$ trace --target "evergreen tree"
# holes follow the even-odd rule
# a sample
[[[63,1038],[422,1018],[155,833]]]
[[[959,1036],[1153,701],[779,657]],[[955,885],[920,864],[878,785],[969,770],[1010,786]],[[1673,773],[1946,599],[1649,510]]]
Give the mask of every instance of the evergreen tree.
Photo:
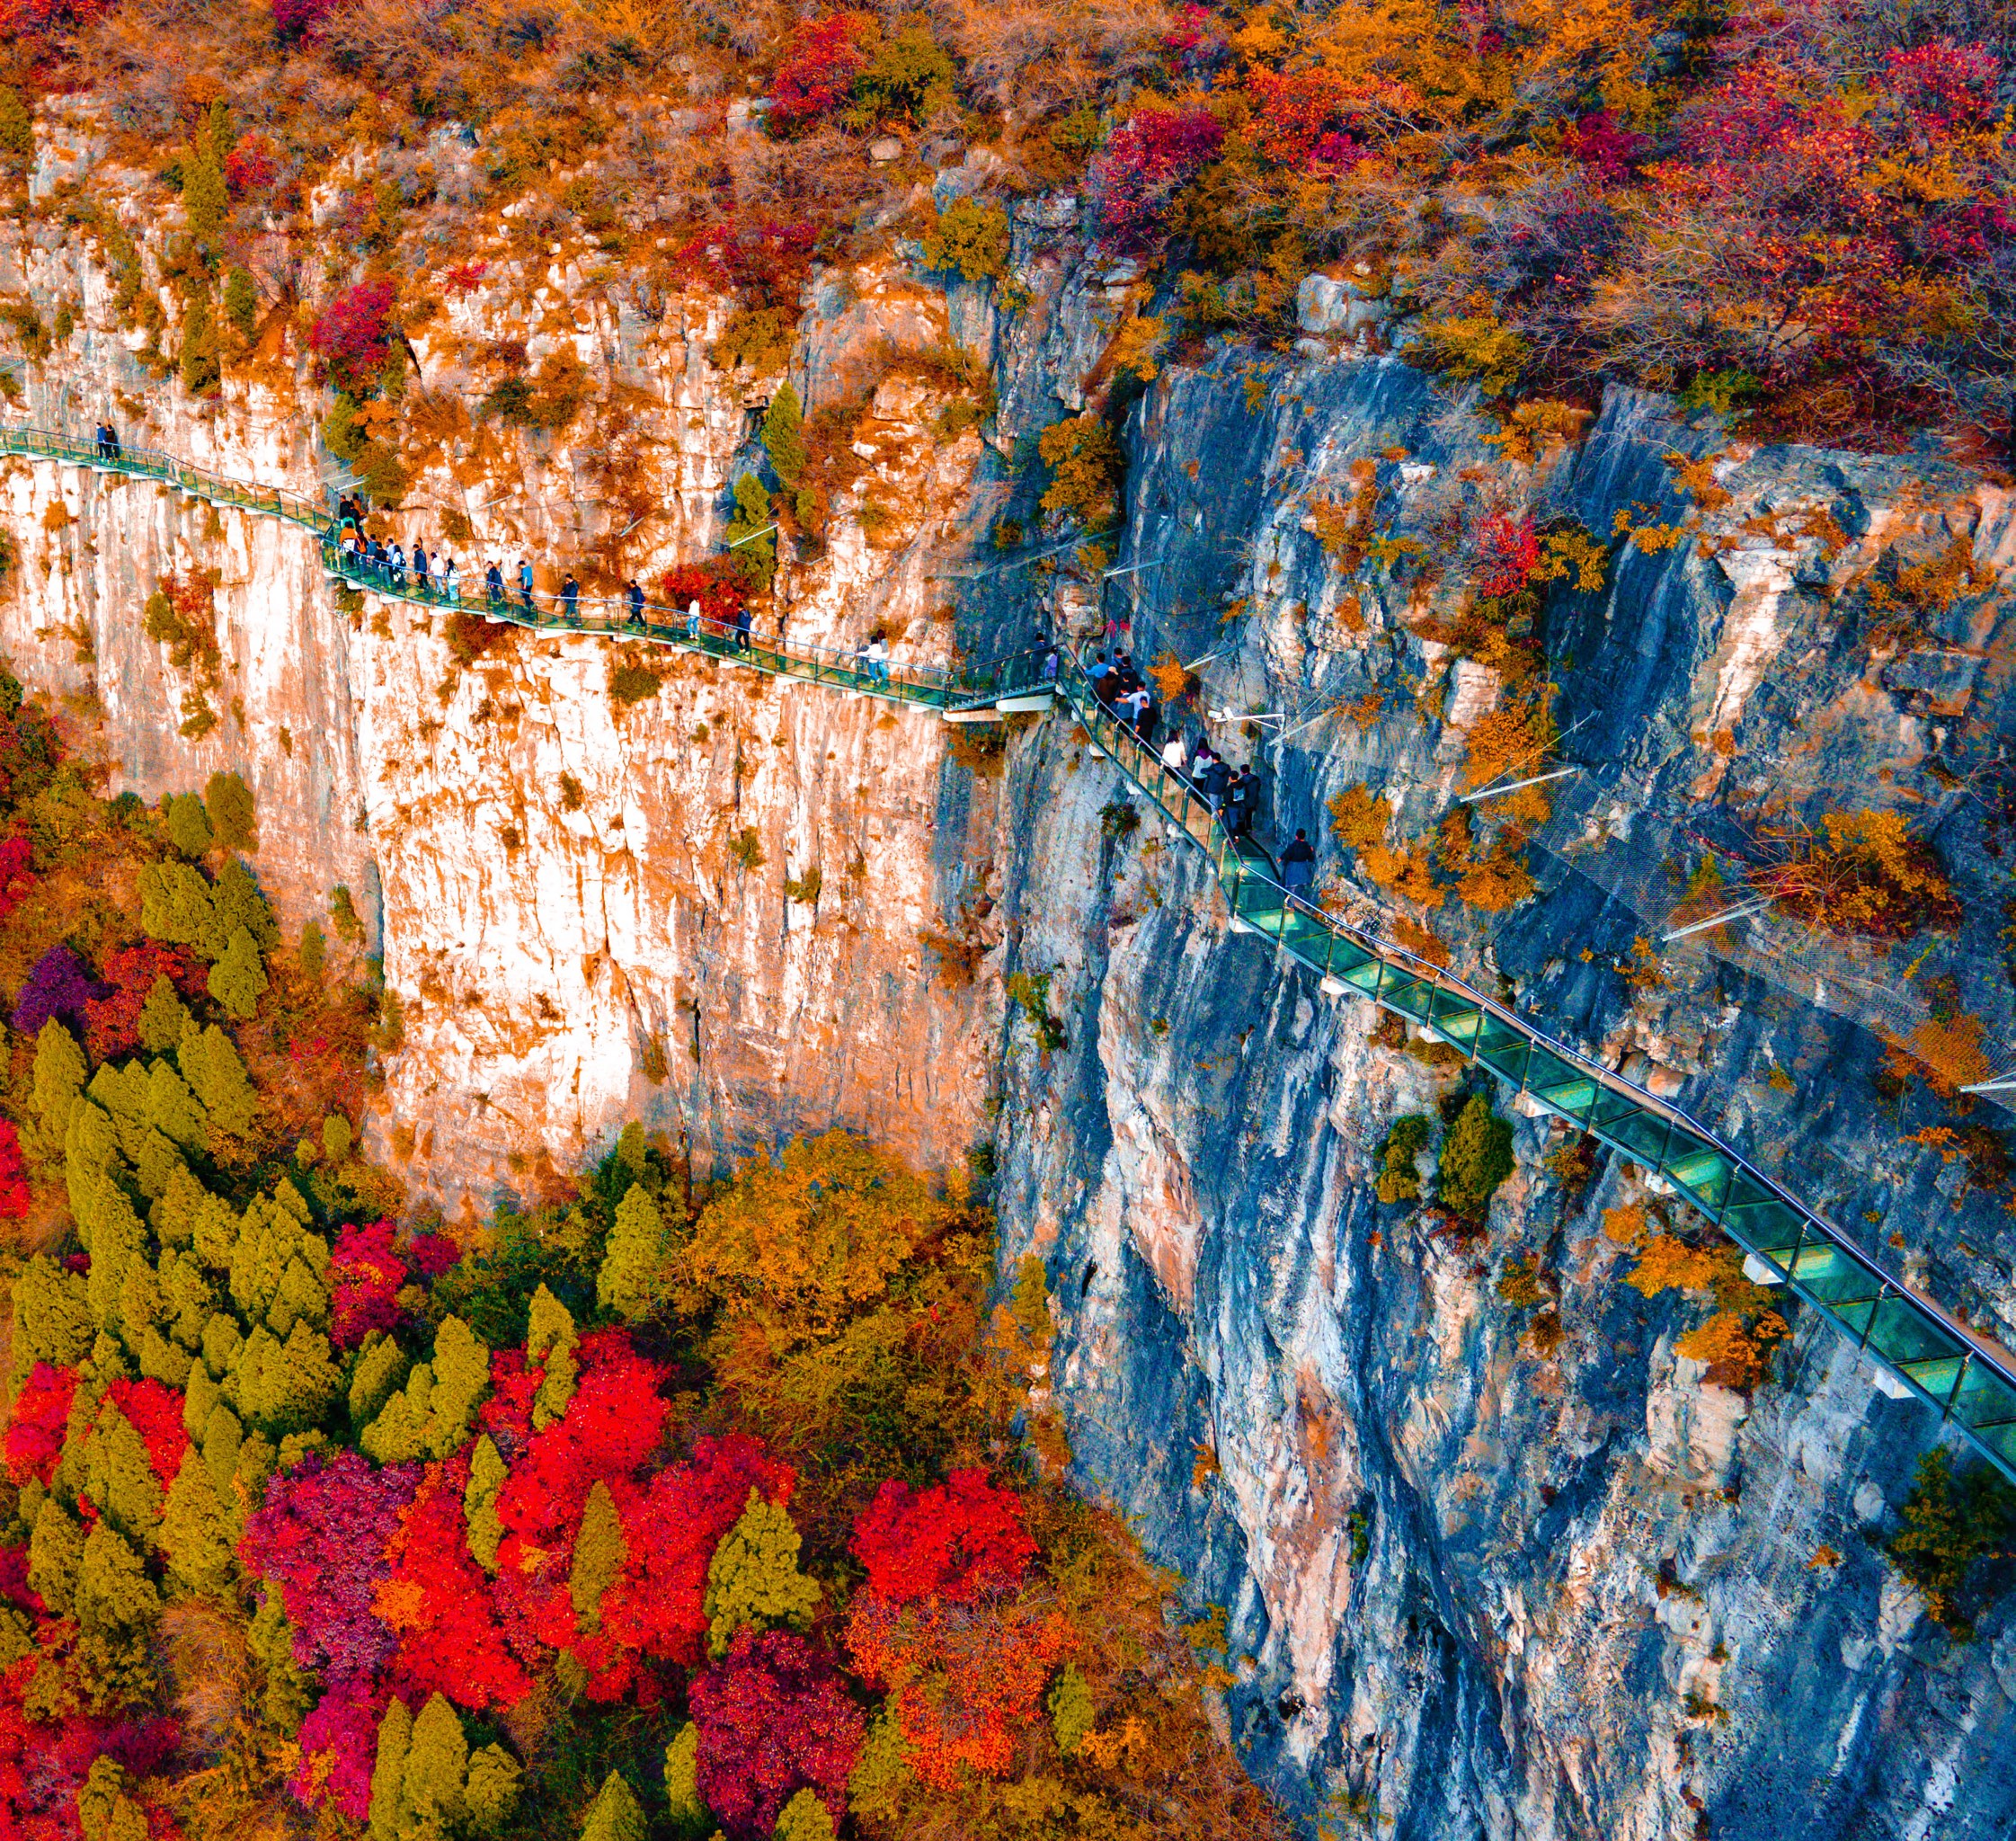
[[[119,1763],[110,1756],[101,1756],[93,1762],[86,1778],[77,1792],[78,1828],[83,1841],[148,1841],[150,1828],[145,1810],[127,1792],[127,1774]]]
[[[465,1443],[474,1413],[488,1392],[490,1351],[460,1318],[450,1314],[438,1327],[431,1361],[414,1365],[402,1390],[387,1397],[382,1409],[362,1433],[360,1442],[366,1454],[382,1464],[426,1457],[445,1458]]]
[[[95,1335],[85,1278],[59,1267],[47,1254],[32,1255],[13,1282],[11,1346],[13,1386],[15,1391],[39,1360],[58,1367],[73,1367],[87,1356]]]
[[[351,1426],[360,1430],[378,1417],[387,1400],[407,1377],[408,1359],[395,1340],[382,1331],[370,1331],[361,1346],[348,1392],[348,1406]]]
[[[717,1657],[725,1654],[733,1633],[748,1624],[766,1628],[784,1623],[803,1629],[818,1605],[821,1588],[797,1570],[800,1537],[785,1507],[767,1501],[753,1486],[742,1516],[718,1545],[709,1563],[704,1610],[708,1620],[710,1650]]]
[[[192,1444],[184,1453],[176,1478],[167,1495],[160,1536],[171,1576],[187,1591],[221,1600],[229,1599],[235,1584],[232,1530],[221,1508],[206,1453]]]
[[[262,1325],[255,1327],[239,1356],[235,1371],[236,1403],[244,1417],[271,1436],[278,1437],[318,1424],[341,1390],[341,1374],[333,1359],[327,1339],[304,1322],[297,1322],[283,1345]]]
[[[216,840],[201,798],[194,794],[173,794],[164,799],[164,827],[171,843],[182,856],[192,860],[200,859],[215,846]]]
[[[587,1814],[581,1833],[581,1841],[645,1841],[645,1824],[642,1810],[626,1781],[612,1769]]]
[[[600,1602],[608,1588],[618,1578],[628,1558],[628,1550],[617,1508],[606,1482],[598,1478],[590,1490],[576,1540],[569,1585],[572,1605],[584,1629],[599,1627]]]
[[[413,1722],[404,1772],[402,1799],[408,1833],[430,1841],[444,1833],[462,1817],[468,1749],[459,1716],[439,1691],[431,1695]]]
[[[776,568],[776,533],[767,528],[772,524],[769,494],[753,473],[745,473],[737,480],[733,493],[734,509],[725,533],[732,553],[759,591],[768,590]]]
[[[319,983],[324,975],[325,962],[325,936],[318,922],[311,919],[304,924],[297,956],[297,963],[303,976],[312,983]]]
[[[167,1060],[156,1061],[147,1072],[143,1116],[147,1124],[174,1143],[192,1151],[201,1150],[208,1142],[208,1117],[189,1086]]]
[[[535,1429],[543,1429],[563,1417],[576,1388],[578,1368],[574,1354],[579,1337],[572,1316],[542,1281],[530,1302],[526,1358],[529,1365],[543,1369],[544,1377],[534,1401],[532,1420]]]
[[[598,1300],[604,1307],[635,1323],[649,1315],[659,1295],[665,1231],[657,1203],[642,1184],[633,1184],[619,1203],[597,1279]]]
[[[670,1812],[674,1822],[686,1827],[704,1822],[707,1814],[697,1786],[697,1757],[698,1733],[697,1725],[690,1719],[684,1723],[667,1749],[665,1766],[665,1786]]]
[[[254,829],[255,807],[253,796],[242,777],[235,772],[215,771],[206,784],[204,803],[218,844],[227,851],[256,852],[257,841]],[[251,279],[241,271],[234,271],[234,280],[244,275],[249,291]]]
[[[17,176],[25,174],[32,163],[34,149],[33,118],[19,90],[11,84],[0,84],[0,169]]]
[[[810,1788],[803,1788],[795,1793],[780,1813],[774,1833],[777,1841],[834,1841],[835,1830],[831,1817],[817,1792]]]
[[[351,894],[347,885],[339,885],[332,891],[331,904],[332,921],[340,938],[353,944],[364,938],[363,923],[355,908]]]
[[[200,1440],[206,1466],[210,1474],[215,1496],[219,1504],[235,1506],[235,1485],[244,1438],[242,1422],[228,1402],[218,1397],[209,1414]]]
[[[165,975],[157,975],[141,1009],[138,1025],[140,1044],[151,1053],[161,1056],[173,1052],[180,1044],[184,1029],[192,1020],[173,985]]]
[[[218,933],[211,886],[196,868],[184,862],[172,861],[145,866],[138,874],[142,928],[151,938],[165,943],[185,945],[213,959],[227,941],[227,935]]]
[[[156,1688],[148,1650],[161,1608],[158,1594],[147,1576],[138,1553],[102,1518],[85,1535],[74,1605],[79,1632],[74,1660],[78,1685],[93,1711],[102,1712],[151,1697]]]
[[[187,297],[179,360],[180,378],[184,390],[193,397],[213,394],[221,384],[221,359],[218,330],[210,297],[208,289],[197,286]]]
[[[761,438],[775,474],[787,491],[796,491],[809,458],[802,431],[802,411],[799,398],[789,381],[782,382],[767,408],[761,425]]]
[[[282,1609],[278,1594],[267,1596],[247,1630],[248,1649],[260,1664],[266,1678],[261,1703],[266,1721],[289,1739],[297,1731],[314,1697],[314,1685],[295,1661],[294,1632]]]
[[[479,1749],[470,1757],[465,1795],[467,1824],[480,1836],[499,1833],[515,1810],[520,1792],[520,1765],[500,1746],[493,1743]]]
[[[136,1548],[144,1551],[152,1545],[159,1529],[164,1498],[146,1447],[133,1425],[111,1400],[102,1401],[85,1451],[85,1490],[98,1512]]]
[[[34,1519],[30,1540],[27,1579],[30,1587],[57,1615],[69,1615],[75,1608],[77,1584],[83,1561],[84,1535],[74,1517],[52,1495],[44,1499]]]
[[[403,1702],[395,1697],[389,1701],[378,1726],[375,1760],[370,1783],[368,1832],[371,1841],[398,1841],[402,1828],[404,1779],[413,1728],[412,1717]]]
[[[214,253],[219,245],[230,200],[223,170],[223,157],[229,146],[229,111],[222,102],[214,102],[182,156],[182,199],[191,237],[204,254]]]
[[[269,903],[243,863],[235,857],[228,858],[218,874],[212,894],[220,930],[220,946],[235,927],[244,927],[262,952],[273,950],[281,943],[278,923]]]
[[[207,982],[210,995],[229,1016],[244,1021],[257,1013],[258,1000],[270,988],[258,947],[248,930],[242,926],[233,929],[224,954],[210,969]]]
[[[44,1023],[38,1036],[31,1102],[48,1136],[58,1145],[63,1142],[72,1113],[83,1091],[88,1068],[82,1050],[63,1025],[52,1017]]]
[[[192,1023],[183,1030],[177,1058],[182,1074],[205,1108],[214,1130],[239,1139],[249,1135],[259,1112],[259,1102],[245,1069],[228,1036],[215,1024],[199,1031]]]
[[[243,340],[250,342],[256,327],[258,299],[255,286],[248,271],[241,267],[233,267],[227,277],[225,294],[225,314]],[[250,848],[244,845],[233,845],[229,848]]]
[[[1096,1723],[1096,1710],[1088,1684],[1075,1665],[1066,1664],[1048,1699],[1053,1734],[1060,1752],[1066,1757],[1075,1757],[1081,1742]]]
[[[504,1530],[495,1503],[509,1472],[492,1437],[486,1433],[478,1437],[472,1451],[469,1476],[464,1499],[466,1538],[471,1552],[486,1571],[494,1574],[498,1570],[498,1548]]]

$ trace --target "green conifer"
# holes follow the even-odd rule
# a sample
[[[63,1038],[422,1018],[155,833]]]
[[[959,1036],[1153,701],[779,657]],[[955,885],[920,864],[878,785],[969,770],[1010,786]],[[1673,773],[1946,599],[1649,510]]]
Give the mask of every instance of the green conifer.
[[[244,1438],[243,1425],[226,1400],[216,1397],[203,1426],[200,1441],[203,1457],[211,1477],[214,1496],[222,1508],[235,1509],[235,1485]]]
[[[79,1632],[74,1657],[75,1676],[87,1704],[98,1713],[152,1697],[156,1686],[148,1650],[162,1606],[138,1552],[102,1517],[85,1535],[74,1605]]]
[[[223,157],[229,147],[228,110],[218,101],[211,108],[182,158],[182,199],[191,238],[204,254],[213,253],[219,245],[230,200],[223,170]]]
[[[404,1703],[395,1697],[390,1700],[379,1722],[370,1788],[368,1833],[371,1841],[398,1841],[403,1828],[404,1770],[413,1730],[413,1718]]]
[[[302,1322],[297,1322],[283,1345],[262,1324],[254,1327],[238,1357],[235,1373],[236,1403],[244,1419],[272,1438],[306,1428],[319,1422],[341,1389],[341,1374],[333,1359],[326,1337]]]
[[[237,858],[227,858],[214,885],[213,901],[223,938],[227,940],[231,929],[244,927],[262,951],[271,951],[280,944],[280,928],[270,905],[250,872]]]
[[[795,1793],[780,1813],[774,1832],[775,1841],[833,1841],[835,1831],[831,1817],[816,1792],[804,1787]]]
[[[186,945],[207,957],[215,957],[227,941],[227,934],[219,934],[210,885],[197,869],[183,862],[172,861],[145,866],[138,874],[142,927],[150,938],[164,943]]]
[[[399,1392],[390,1395],[359,1440],[366,1454],[380,1463],[446,1457],[465,1443],[472,1416],[488,1391],[489,1349],[457,1316],[449,1315],[438,1327],[431,1361],[415,1364]]]
[[[82,1050],[63,1025],[52,1017],[46,1021],[38,1036],[31,1102],[49,1138],[58,1145],[64,1142],[72,1114],[82,1095],[88,1067]]]
[[[173,1053],[180,1044],[185,1027],[191,1021],[190,1014],[173,984],[164,974],[156,977],[141,1009],[138,1025],[140,1042],[150,1053],[159,1055]]]
[[[256,852],[258,843],[254,829],[255,809],[253,796],[238,772],[219,771],[212,773],[206,785],[204,802],[218,845],[229,851]],[[249,289],[250,279],[242,270],[234,271],[233,281],[244,276]]]
[[[164,827],[171,843],[184,858],[193,860],[201,859],[215,845],[216,840],[201,799],[196,794],[173,794],[164,799]]]
[[[110,1755],[95,1758],[77,1794],[78,1828],[83,1841],[148,1841],[150,1827],[144,1809],[128,1794],[127,1773]]]
[[[768,588],[776,568],[776,540],[769,496],[754,473],[744,473],[736,482],[733,494],[734,509],[725,533],[732,551],[759,592]]]
[[[325,936],[318,921],[311,919],[304,924],[297,956],[297,963],[303,976],[312,983],[319,983],[324,976],[326,956]]]
[[[424,1841],[445,1835],[462,1817],[468,1749],[459,1717],[443,1695],[434,1693],[414,1720],[405,1761],[401,1798],[408,1832]]]
[[[597,1280],[598,1301],[605,1307],[634,1323],[649,1315],[660,1294],[665,1237],[662,1218],[656,1202],[643,1184],[633,1184],[619,1203]]]
[[[515,1810],[520,1792],[520,1765],[502,1747],[493,1743],[480,1748],[470,1757],[465,1795],[467,1825],[479,1836],[499,1833]]]
[[[804,1628],[815,1610],[821,1594],[820,1586],[797,1570],[800,1537],[785,1507],[767,1501],[753,1486],[742,1517],[717,1546],[709,1564],[704,1611],[708,1620],[710,1650],[716,1656],[724,1655],[734,1631],[748,1625],[765,1628],[782,1623]]]
[[[598,1478],[589,1494],[576,1540],[569,1585],[572,1605],[585,1630],[599,1627],[600,1602],[608,1586],[619,1576],[629,1554],[619,1516],[607,1483]]]
[[[1060,1752],[1067,1757],[1075,1756],[1085,1736],[1091,1731],[1096,1722],[1096,1711],[1088,1683],[1075,1665],[1066,1664],[1048,1698],[1053,1734]]]
[[[129,1419],[111,1400],[102,1401],[85,1449],[85,1490],[93,1506],[135,1548],[144,1551],[153,1544],[159,1529],[164,1497],[140,1436]]]
[[[250,342],[256,327],[258,299],[255,285],[248,271],[241,267],[234,267],[227,276],[224,300],[225,315],[244,341]],[[249,848],[244,845],[234,845],[230,848]]]
[[[369,1332],[361,1347],[348,1392],[348,1409],[352,1427],[361,1430],[379,1416],[386,1402],[407,1377],[408,1359],[395,1340],[381,1331]]]
[[[581,1833],[581,1841],[644,1841],[645,1825],[642,1810],[626,1781],[612,1769],[586,1816]]]
[[[220,1505],[206,1454],[193,1444],[185,1451],[175,1479],[168,1492],[159,1542],[166,1552],[169,1573],[186,1591],[223,1601],[230,1598],[235,1580],[231,1525]]]
[[[235,1321],[226,1312],[219,1311],[204,1325],[202,1335],[202,1357],[208,1370],[221,1380],[235,1370],[243,1345],[243,1339]]]
[[[665,1788],[671,1819],[685,1828],[703,1822],[707,1813],[697,1785],[697,1728],[690,1719],[683,1724],[667,1749],[665,1765]]]
[[[249,931],[241,926],[233,929],[224,954],[211,968],[206,983],[211,996],[228,1015],[242,1021],[256,1015],[259,1000],[270,987],[259,950]]]
[[[249,1135],[258,1115],[259,1104],[244,1066],[227,1036],[215,1024],[199,1032],[192,1023],[183,1032],[177,1056],[182,1074],[205,1108],[213,1129],[237,1139]]]
[[[796,491],[809,458],[802,431],[802,407],[796,393],[788,380],[780,385],[765,412],[761,426],[761,439],[776,475],[786,490]]]
[[[487,1433],[479,1436],[472,1450],[469,1475],[465,1492],[466,1541],[472,1553],[487,1572],[498,1571],[498,1548],[504,1530],[496,1506],[497,1498],[509,1472],[493,1439]]]
[[[12,1385],[16,1390],[39,1360],[58,1366],[74,1366],[87,1356],[95,1334],[85,1277],[59,1267],[47,1254],[32,1255],[13,1282],[11,1335]]]
[[[364,938],[364,928],[347,885],[339,885],[332,891],[331,906],[332,921],[340,938],[353,944]]]
[[[885,1708],[871,1723],[862,1750],[848,1777],[848,1804],[855,1815],[880,1826],[893,1823],[902,1811],[913,1778],[907,1761],[905,1744],[901,1732]]]
[[[84,1551],[84,1535],[75,1517],[51,1495],[43,1500],[33,1521],[29,1547],[28,1584],[58,1615],[69,1615],[74,1609]]]
[[[579,1337],[572,1316],[542,1281],[530,1302],[527,1351],[528,1365],[544,1370],[544,1377],[533,1403],[532,1420],[535,1429],[544,1429],[563,1417],[576,1388],[578,1370],[574,1354]]]
[[[314,1697],[314,1686],[294,1660],[294,1632],[285,1615],[277,1592],[267,1596],[247,1630],[248,1647],[263,1671],[265,1681],[262,1700],[266,1722],[286,1737],[294,1736]]]
[[[26,174],[32,162],[34,151],[33,118],[18,88],[11,84],[0,84],[0,169],[17,176]]]

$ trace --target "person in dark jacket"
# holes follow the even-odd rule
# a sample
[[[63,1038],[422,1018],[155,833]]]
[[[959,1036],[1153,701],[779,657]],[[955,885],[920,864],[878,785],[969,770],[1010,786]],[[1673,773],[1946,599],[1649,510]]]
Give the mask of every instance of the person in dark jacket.
[[[750,650],[751,614],[750,608],[745,603],[737,609],[734,619],[734,643],[737,650],[746,652]]]
[[[1212,814],[1216,816],[1222,811],[1230,779],[1230,770],[1224,760],[1213,755],[1198,777],[1199,787]]]
[[[629,623],[632,627],[642,627],[644,624],[645,597],[640,583],[633,578],[626,585],[625,594]]]
[[[1298,828],[1292,841],[1283,850],[1280,860],[1283,885],[1291,893],[1304,900],[1314,883],[1315,851],[1307,840],[1306,830]]]
[[[564,618],[571,626],[577,620],[580,592],[580,584],[571,570],[564,579],[561,589],[561,597]]]
[[[490,562],[485,573],[484,583],[487,600],[493,609],[502,608],[505,596],[504,579],[499,564],[493,557]]]
[[[1236,769],[1227,788],[1226,799],[1228,817],[1227,827],[1232,837],[1242,838],[1248,833],[1257,805],[1258,792],[1257,777],[1248,769]]]
[[[411,554],[411,565],[417,591],[423,599],[431,596],[432,587],[430,560],[422,542],[417,540]]]

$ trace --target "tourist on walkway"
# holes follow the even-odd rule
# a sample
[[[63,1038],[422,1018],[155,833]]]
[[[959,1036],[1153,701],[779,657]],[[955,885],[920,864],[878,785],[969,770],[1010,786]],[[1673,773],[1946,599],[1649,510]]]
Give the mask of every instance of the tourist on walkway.
[[[1208,765],[1199,773],[1199,787],[1213,817],[1221,812],[1230,779],[1230,770],[1225,761],[1214,755]]]
[[[1298,828],[1292,841],[1283,850],[1280,861],[1283,885],[1291,893],[1304,900],[1314,881],[1315,851],[1307,840],[1306,830]]]
[[[578,621],[578,610],[580,592],[580,583],[570,571],[564,578],[561,591],[564,616],[568,624],[573,625]]]
[[[734,641],[738,651],[746,652],[750,651],[751,611],[746,603],[737,608],[734,623]]]
[[[1104,702],[1107,695],[1108,682],[1114,669],[1106,653],[1102,651],[1097,656],[1088,671],[1088,678],[1096,697]]]
[[[863,654],[863,663],[869,677],[875,681],[886,686],[890,680],[888,663],[890,654],[886,641],[881,630],[877,629],[872,636]]]
[[[634,627],[642,627],[644,624],[645,596],[640,583],[633,578],[626,583],[625,591],[629,624]]]
[[[486,598],[493,609],[501,609],[505,598],[505,586],[502,568],[493,557],[489,563],[484,578]]]
[[[416,541],[412,553],[412,567],[417,591],[422,599],[431,598],[432,585],[431,582],[430,560],[422,542]]]
[[[521,556],[517,566],[517,575],[520,600],[525,611],[528,614],[534,612],[534,572],[529,561]]]
[[[121,458],[122,452],[120,441],[115,427],[108,421],[103,429],[103,438],[107,458],[116,462]]]
[[[110,461],[114,454],[111,431],[109,423],[102,422],[95,426],[97,457],[102,460]]]
[[[1162,750],[1160,756],[1161,764],[1179,775],[1186,775],[1187,769],[1186,752],[1184,739],[1179,732],[1172,735]]]
[[[1054,685],[1058,679],[1060,665],[1060,654],[1055,647],[1051,647],[1046,654],[1041,671],[1041,682],[1046,685]]]
[[[457,563],[451,556],[446,563],[441,572],[442,591],[444,598],[451,603],[458,601],[459,592],[459,577]]]
[[[395,538],[387,553],[392,585],[395,591],[403,591],[405,586],[406,559],[404,551]]]
[[[687,615],[687,635],[689,640],[697,641],[702,636],[702,613],[701,603],[697,597],[689,600]]]
[[[1225,792],[1228,814],[1227,829],[1234,838],[1242,838],[1248,834],[1257,805],[1258,794],[1257,776],[1247,769],[1236,769]]]

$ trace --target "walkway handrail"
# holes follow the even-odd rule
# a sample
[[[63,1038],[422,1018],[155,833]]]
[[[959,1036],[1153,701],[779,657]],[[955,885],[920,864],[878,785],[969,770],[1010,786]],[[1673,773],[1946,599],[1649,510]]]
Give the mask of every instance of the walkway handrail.
[[[1847,1235],[1683,1111],[1553,1037],[1444,968],[1316,908],[1282,885],[1266,852],[1231,835],[1190,778],[1168,766],[1097,697],[1077,659],[1065,657],[1057,684],[1092,740],[1177,829],[1206,853],[1237,926],[1260,933],[1338,992],[1353,990],[1459,1049],[1532,1103],[1647,1167],[1870,1357],[1958,1429],[2006,1476],[2016,1482],[2016,1354],[1962,1322],[1869,1255]]]
[[[1069,649],[1037,646],[952,669],[869,659],[862,653],[763,640],[733,624],[646,601],[638,618],[621,600],[546,594],[446,589],[344,550],[333,513],[291,494],[226,479],[156,451],[102,449],[50,431],[0,422],[0,451],[138,476],[315,531],[330,578],[413,605],[545,630],[597,633],[679,647],[728,663],[955,715],[1050,692],[1064,698],[1092,740],[1143,796],[1208,857],[1237,928],[1263,934],[1338,993],[1353,990],[1453,1045],[1536,1106],[1645,1165],[1973,1444],[2005,1475],[2016,1481],[2016,1355],[1943,1310],[1686,1113],[1550,1036],[1443,967],[1313,906],[1281,885],[1264,849],[1230,832],[1192,781],[1163,762],[1099,698]]]

